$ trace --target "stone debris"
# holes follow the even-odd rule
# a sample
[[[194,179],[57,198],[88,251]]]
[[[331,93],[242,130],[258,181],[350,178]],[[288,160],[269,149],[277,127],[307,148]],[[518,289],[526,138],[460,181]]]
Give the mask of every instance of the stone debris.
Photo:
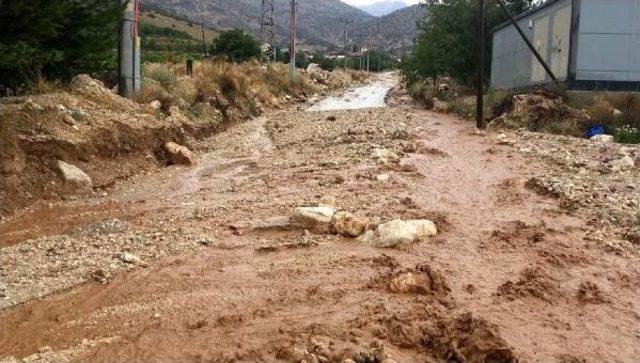
[[[396,163],[400,161],[400,160],[399,156],[395,153],[387,149],[381,148],[377,148],[373,150],[372,154],[372,158],[376,160],[377,162],[381,164]]]
[[[410,220],[408,221],[398,219],[378,225],[375,231],[371,230],[362,235],[359,240],[376,247],[385,248],[393,248],[402,245],[412,244],[425,237],[435,236],[438,232],[437,227],[434,222],[427,220]]]
[[[343,211],[339,211],[334,214],[331,221],[331,226],[334,231],[346,237],[351,237],[355,238],[363,234],[369,221],[364,218],[359,218],[348,212]]]
[[[599,134],[592,137],[589,139],[595,142],[602,143],[613,143],[614,141],[614,136],[610,135],[603,134]]]
[[[518,142],[517,141],[508,137],[505,133],[500,133],[496,138],[496,143],[500,145],[506,145],[511,146],[516,144]]]
[[[79,168],[74,165],[58,160],[57,163],[57,169],[60,175],[64,180],[66,185],[74,190],[83,191],[89,191],[92,189],[93,185],[92,179],[84,172]]]
[[[625,155],[620,158],[612,160],[609,164],[609,167],[612,172],[617,173],[628,171],[634,168],[635,168],[635,162],[633,158],[632,159],[629,155]]]
[[[125,263],[137,265],[142,263],[142,262],[141,258],[131,253],[126,252],[122,254],[121,253],[120,259]]]
[[[154,100],[150,102],[149,105],[153,110],[159,110],[162,106],[162,105],[161,101],[157,100]]]
[[[387,173],[383,173],[385,174],[380,174],[376,176],[376,180],[383,183],[388,182],[390,179],[390,175]]]
[[[332,218],[336,212],[336,208],[326,205],[314,207],[299,207],[295,209],[291,218],[291,222],[301,225],[309,229],[320,232],[327,232],[331,226]]]
[[[174,142],[169,142],[164,145],[164,149],[166,152],[170,163],[174,165],[192,165],[196,164],[196,157],[194,153],[186,147],[178,144]]]

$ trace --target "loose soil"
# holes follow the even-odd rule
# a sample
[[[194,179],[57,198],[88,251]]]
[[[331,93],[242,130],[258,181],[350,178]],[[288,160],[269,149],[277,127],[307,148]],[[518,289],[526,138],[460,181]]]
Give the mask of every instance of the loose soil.
[[[633,237],[634,209],[617,205],[636,202],[639,191],[626,187],[638,179],[638,169],[617,173],[603,171],[621,146],[598,146],[577,140],[530,133],[507,133],[516,142],[496,142],[496,135],[478,133],[464,120],[423,110],[404,101],[387,108],[315,112],[284,110],[272,112],[195,143],[200,158],[197,166],[168,168],[113,184],[106,195],[33,206],[0,224],[0,280],[0,361],[42,362],[165,362],[299,361],[414,362],[562,362],[599,361],[636,362],[640,356],[640,261]],[[323,202],[381,222],[397,218],[428,218],[439,224],[439,236],[399,249],[377,249],[352,239],[294,229],[280,222],[297,206],[314,205]],[[401,156],[400,164],[381,165],[371,156],[375,148],[384,148]],[[615,202],[599,195],[582,204],[581,193],[616,187]],[[124,252],[140,258],[136,264],[123,261]],[[381,172],[391,175],[386,183],[376,179]],[[613,210],[617,220],[598,215]],[[579,187],[565,186],[580,177]],[[577,167],[574,158],[587,160]]]

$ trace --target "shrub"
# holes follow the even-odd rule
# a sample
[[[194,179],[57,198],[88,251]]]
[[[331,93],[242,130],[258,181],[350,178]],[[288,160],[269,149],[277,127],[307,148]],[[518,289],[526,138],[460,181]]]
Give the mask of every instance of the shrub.
[[[591,104],[587,106],[587,113],[598,123],[606,124],[610,124],[613,122],[614,114],[614,109],[610,102],[602,97],[598,97],[593,100]]]
[[[236,62],[241,62],[260,58],[261,54],[260,42],[258,41],[241,29],[235,29],[220,33],[219,35],[214,41],[212,45],[212,54],[224,56],[230,60]]]
[[[616,141],[620,143],[632,144],[636,144],[640,143],[640,131],[638,128],[629,126],[630,125],[626,125],[615,129],[613,133]]]
[[[159,63],[148,63],[144,65],[143,72],[143,77],[157,81],[166,91],[171,90],[175,86],[176,80],[176,74],[174,70],[170,68],[167,64]]]

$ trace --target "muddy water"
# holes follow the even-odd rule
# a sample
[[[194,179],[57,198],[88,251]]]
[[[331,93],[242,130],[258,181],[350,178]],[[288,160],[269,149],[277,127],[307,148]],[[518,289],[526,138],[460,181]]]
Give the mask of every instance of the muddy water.
[[[387,95],[390,90],[398,81],[397,74],[389,73],[377,77],[373,83],[367,85],[355,87],[340,95],[326,98],[307,110],[312,112],[317,111],[348,110],[352,110],[370,108],[381,108],[387,106],[385,100]]]

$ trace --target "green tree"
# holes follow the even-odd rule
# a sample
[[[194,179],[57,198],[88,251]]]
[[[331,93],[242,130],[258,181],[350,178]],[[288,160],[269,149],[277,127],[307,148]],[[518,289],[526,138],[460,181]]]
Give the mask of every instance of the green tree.
[[[246,61],[252,59],[259,59],[261,55],[261,50],[259,41],[254,38],[241,29],[235,29],[220,33],[219,35],[214,41],[212,45],[212,54],[225,56],[231,60],[239,62]]]
[[[426,78],[434,78],[441,75],[448,75],[466,85],[471,85],[476,81],[477,49],[478,0],[427,0],[428,16],[419,24],[420,32],[414,43],[414,47],[410,55],[403,60],[401,67],[406,78],[411,82]],[[507,16],[496,3],[487,1],[485,31],[487,35],[485,51],[486,59],[490,59],[492,47],[490,33],[490,29],[507,20]],[[519,13],[529,8],[532,4],[532,0],[506,0],[507,5],[513,13]],[[486,62],[485,75],[490,73],[490,62]]]
[[[0,9],[0,83],[16,89],[39,76],[50,78],[67,78],[81,72],[96,74],[103,72],[109,67],[113,67],[116,53],[118,21],[122,8],[118,2],[97,0],[29,0],[4,0]]]

